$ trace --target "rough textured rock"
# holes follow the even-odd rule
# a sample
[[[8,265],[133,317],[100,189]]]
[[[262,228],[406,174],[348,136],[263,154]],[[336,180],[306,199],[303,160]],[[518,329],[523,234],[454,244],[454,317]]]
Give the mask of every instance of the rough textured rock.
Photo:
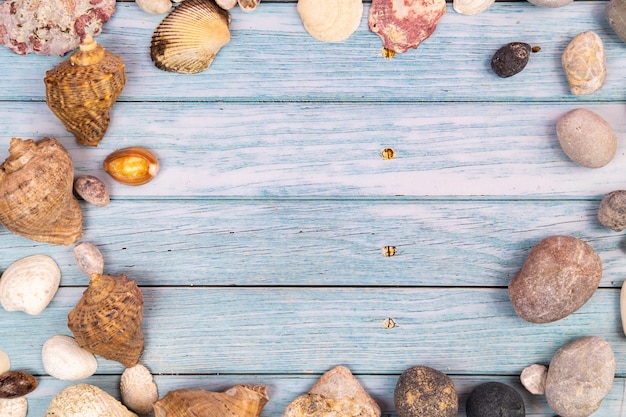
[[[467,417],[525,417],[525,407],[524,402],[520,394],[513,388],[505,384],[497,382],[487,382],[476,387],[470,394],[466,402],[466,413]]]
[[[324,374],[307,394],[299,396],[284,410],[283,417],[379,417],[381,413],[380,407],[363,388],[346,366],[337,366]]]
[[[609,193],[603,197],[598,210],[598,219],[601,224],[618,232],[626,229],[626,190],[618,190]]]
[[[562,55],[562,63],[572,94],[577,95],[584,95],[594,93],[603,87],[607,74],[605,53],[603,43],[600,37],[594,32],[590,31],[586,31],[575,36],[566,48]]]
[[[626,0],[612,0],[608,2],[605,8],[605,13],[607,20],[612,28],[622,41],[626,43]]]
[[[559,142],[563,150],[571,160],[582,166],[590,168],[599,168],[608,164],[615,156],[617,149],[617,136],[609,123],[596,113],[590,110],[582,108],[578,108],[570,111],[561,116],[557,123],[556,131]]]
[[[531,394],[540,395],[545,395],[545,382],[547,375],[548,370],[546,366],[538,364],[534,364],[525,368],[522,372],[520,376],[520,380],[522,384]]]
[[[26,397],[22,396],[17,398],[7,399],[0,398],[0,416],[5,417],[26,417],[28,409],[28,403]]]
[[[560,320],[582,307],[596,291],[602,276],[602,265],[600,257],[591,246],[579,239],[569,236],[551,236],[541,241],[532,248],[519,272],[514,276],[509,285],[509,296],[516,312],[522,319],[535,323],[547,323]]]
[[[404,371],[397,382],[394,393],[394,401],[398,417],[456,417],[458,410],[458,399],[456,389],[451,379],[442,372],[425,366],[415,366]]]
[[[610,346],[603,338],[595,336],[585,336],[574,340],[557,351],[549,365],[546,383],[546,399],[550,407],[562,417],[588,417],[599,409],[602,401],[611,389],[615,371],[615,360],[613,352]]]
[[[531,47],[529,44],[522,42],[511,42],[498,49],[492,58],[491,63],[492,70],[500,77],[505,78],[512,76],[522,71],[528,63],[531,51]]]
[[[31,53],[63,56],[66,52],[77,48],[83,38],[87,35],[95,36],[101,32],[102,25],[108,21],[115,11],[116,0],[7,0],[0,4],[0,43],[20,55]]]

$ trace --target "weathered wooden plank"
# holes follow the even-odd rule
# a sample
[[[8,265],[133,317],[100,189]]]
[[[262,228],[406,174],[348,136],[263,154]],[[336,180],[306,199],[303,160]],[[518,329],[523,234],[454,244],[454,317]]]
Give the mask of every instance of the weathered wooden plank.
[[[614,161],[600,169],[589,169],[576,165],[563,153],[556,136],[556,122],[561,115],[577,106],[570,104],[450,103],[438,105],[401,103],[329,104],[265,103],[261,104],[165,103],[118,103],[112,113],[112,125],[98,148],[80,146],[43,103],[0,103],[0,117],[11,122],[0,125],[0,156],[7,157],[10,137],[39,138],[46,136],[58,137],[73,155],[77,174],[95,174],[106,180],[114,197],[252,197],[459,196],[478,196],[560,198],[597,198],[623,186],[622,171],[626,158],[621,141]],[[156,153],[161,163],[161,170],[154,181],[141,187],[128,187],[109,181],[101,166],[106,156],[115,149],[134,145],[148,147]],[[610,122],[619,138],[626,135],[623,103],[586,105]],[[386,147],[394,149],[395,157],[389,161],[381,158],[381,150]]]
[[[260,384],[268,386],[268,393],[270,400],[263,410],[262,417],[280,416],[287,405],[298,396],[308,391],[317,379],[319,375],[268,375],[213,375],[191,376],[156,375],[155,379],[161,396],[174,389],[185,388],[201,388],[214,391],[220,391],[238,383]],[[470,392],[481,383],[495,381],[507,384],[514,388],[523,396],[527,416],[544,417],[553,417],[554,413],[550,410],[542,396],[535,396],[527,393],[520,383],[517,376],[461,376],[451,375],[459,396],[459,417],[465,417],[465,402]],[[393,391],[399,375],[355,375],[359,381],[381,407],[383,412],[382,417],[395,417],[393,398]],[[54,379],[49,377],[41,377],[38,389],[28,396],[30,416],[42,416],[54,394],[73,383]],[[593,417],[608,417],[621,416],[625,378],[617,377],[614,382],[612,389],[604,400],[600,409],[595,413]],[[100,387],[119,399],[119,376],[95,376],[83,381]]]
[[[415,50],[386,61],[381,56],[382,41],[367,28],[367,4],[359,30],[343,43],[327,44],[315,40],[306,33],[293,3],[264,4],[251,14],[233,10],[231,42],[223,48],[209,70],[194,76],[167,73],[159,70],[150,62],[149,49],[151,34],[163,16],[146,14],[133,3],[119,3],[117,12],[97,39],[107,48],[124,58],[129,79],[120,100],[125,101],[280,101],[408,101],[412,102],[455,101],[560,101],[575,102],[622,100],[626,94],[626,85],[620,69],[626,66],[625,46],[614,33],[604,17],[605,2],[578,2],[558,9],[540,8],[526,2],[498,3],[477,17],[457,14],[450,5],[435,34]],[[591,29],[601,36],[606,47],[609,72],[604,89],[592,95],[575,97],[570,93],[560,62],[561,52],[574,35]],[[3,47],[0,51],[0,100],[43,100],[45,92],[42,80],[46,71],[62,60],[58,57],[18,56]],[[501,45],[516,40],[541,46],[541,53],[533,54],[527,68],[515,77],[500,79],[488,67],[492,55]]]
[[[141,360],[156,374],[286,374],[319,373],[336,364],[344,364],[358,374],[398,374],[412,365],[421,363],[452,374],[465,375],[518,375],[524,367],[533,363],[548,363],[557,349],[574,338],[586,335],[602,336],[611,344],[616,356],[616,374],[624,377],[626,370],[626,347],[619,317],[619,289],[601,289],[577,312],[555,323],[540,325],[525,322],[514,313],[505,288],[307,288],[305,292],[301,288],[163,287],[144,287],[146,349]],[[1,348],[9,354],[16,369],[24,368],[41,375],[40,350],[45,340],[56,333],[71,334],[66,326],[67,316],[84,290],[80,287],[60,288],[47,310],[35,318],[19,312],[0,311],[0,319],[10,335]],[[123,367],[116,362],[100,359],[99,373],[120,374]],[[384,326],[387,318],[394,320],[395,327]]]
[[[277,285],[301,286],[506,286],[522,264],[530,248],[542,239],[551,235],[571,235],[587,241],[599,254],[603,262],[602,287],[621,287],[626,271],[623,249],[624,235],[603,227],[597,220],[598,201],[524,201],[355,200],[351,201],[325,200],[129,201],[116,200],[107,208],[85,206],[85,240],[98,245],[105,258],[106,270],[110,273],[126,273],[142,285],[272,286]],[[86,278],[75,265],[71,248],[38,243],[11,234],[3,229],[0,233],[0,269],[4,269],[13,261],[34,253],[48,254],[56,260],[63,272],[62,285],[86,285]],[[394,257],[384,257],[382,248],[393,245],[397,251]]]

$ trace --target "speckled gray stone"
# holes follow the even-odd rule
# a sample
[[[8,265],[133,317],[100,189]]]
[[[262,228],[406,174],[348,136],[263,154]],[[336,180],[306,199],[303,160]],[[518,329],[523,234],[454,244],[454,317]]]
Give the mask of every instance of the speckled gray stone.
[[[556,132],[560,145],[567,156],[576,163],[582,166],[590,168],[599,168],[608,164],[615,156],[617,149],[617,137],[611,125],[603,118],[593,111],[583,108],[578,108],[567,112],[560,117],[557,123]]]

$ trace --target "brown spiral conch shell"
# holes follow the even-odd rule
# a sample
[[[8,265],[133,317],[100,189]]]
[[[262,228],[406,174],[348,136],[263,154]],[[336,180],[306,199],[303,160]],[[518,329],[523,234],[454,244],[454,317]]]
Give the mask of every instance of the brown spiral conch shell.
[[[90,278],[90,283],[75,307],[68,313],[68,327],[72,332],[79,346],[106,359],[118,361],[127,367],[132,367],[138,363],[144,348],[144,336],[142,328],[143,310],[143,298],[141,290],[134,281],[130,280],[123,274],[116,276],[93,273]]]
[[[221,393],[212,392],[201,389],[181,389],[168,392],[165,396],[154,404],[154,417],[194,417],[198,416],[207,417],[259,417],[265,405],[269,400],[266,386],[241,384],[232,387]]]
[[[9,156],[0,166],[0,222],[11,232],[39,242],[67,245],[73,244],[82,237],[82,224],[83,218],[80,206],[73,194],[73,184],[74,166],[70,155],[56,139],[44,138],[37,142],[30,139],[26,140],[14,138],[10,141]]]
[[[417,48],[422,42],[433,34],[440,19],[446,12],[446,0],[406,0],[402,1],[390,0],[372,0],[368,18],[369,29],[380,36],[383,42],[383,56],[388,58],[392,57],[397,53],[403,53],[410,49]]]
[[[229,12],[223,9],[213,0],[186,0],[174,9],[158,26],[153,33],[150,52],[151,58],[157,68],[166,71],[188,74],[198,73],[207,69],[212,63],[220,49],[230,41],[229,25],[231,20]]]
[[[46,101],[50,109],[63,123],[68,131],[74,135],[79,143],[85,145],[97,146],[104,136],[110,123],[110,111],[121,93],[126,81],[125,67],[121,58],[106,50],[94,40],[92,36],[87,36],[81,43],[78,51],[74,52],[69,58],[47,72],[44,81],[46,88]]]

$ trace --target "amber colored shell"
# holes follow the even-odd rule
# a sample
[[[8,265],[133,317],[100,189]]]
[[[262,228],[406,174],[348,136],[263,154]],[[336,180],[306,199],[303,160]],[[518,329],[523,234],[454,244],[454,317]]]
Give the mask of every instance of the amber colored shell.
[[[145,148],[139,147],[130,147],[115,151],[106,157],[103,163],[103,169],[115,180],[123,184],[134,186],[142,185],[152,180],[159,170],[159,163],[157,158],[152,152]]]
[[[36,378],[28,373],[21,371],[8,371],[0,375],[0,398],[15,398],[23,396],[33,391],[38,385]]]
[[[132,367],[138,363],[144,348],[144,337],[142,328],[143,310],[143,297],[141,291],[134,281],[128,279],[123,273],[118,276],[96,274],[92,274],[89,285],[76,305],[68,315],[68,325],[80,347],[106,359],[118,361],[127,367]]]
[[[266,386],[241,384],[220,393],[212,392],[201,389],[182,389],[171,391],[154,404],[154,417],[193,417],[197,416],[208,417],[259,417],[265,405],[269,400]]]
[[[37,142],[30,139],[26,140],[15,138],[10,141],[9,156],[0,167],[0,222],[11,232],[36,241],[57,244],[70,245],[81,239],[83,216],[79,203],[73,194],[73,182],[74,166],[70,155],[56,139],[45,138]]]
[[[94,40],[91,36],[87,36],[80,46],[79,50],[75,52],[67,59],[54,68],[46,72],[44,80],[46,87],[46,101],[50,109],[63,123],[68,131],[74,135],[79,143],[86,145],[97,146],[104,136],[110,123],[110,111],[121,93],[126,81],[125,67],[121,58],[106,50]]]
[[[186,0],[178,6],[158,25],[153,34],[151,44],[151,58],[157,68],[167,71],[188,74],[197,73],[205,70],[210,66],[220,49],[230,41],[230,33],[229,29],[230,17],[229,12],[223,9],[212,0]]]

